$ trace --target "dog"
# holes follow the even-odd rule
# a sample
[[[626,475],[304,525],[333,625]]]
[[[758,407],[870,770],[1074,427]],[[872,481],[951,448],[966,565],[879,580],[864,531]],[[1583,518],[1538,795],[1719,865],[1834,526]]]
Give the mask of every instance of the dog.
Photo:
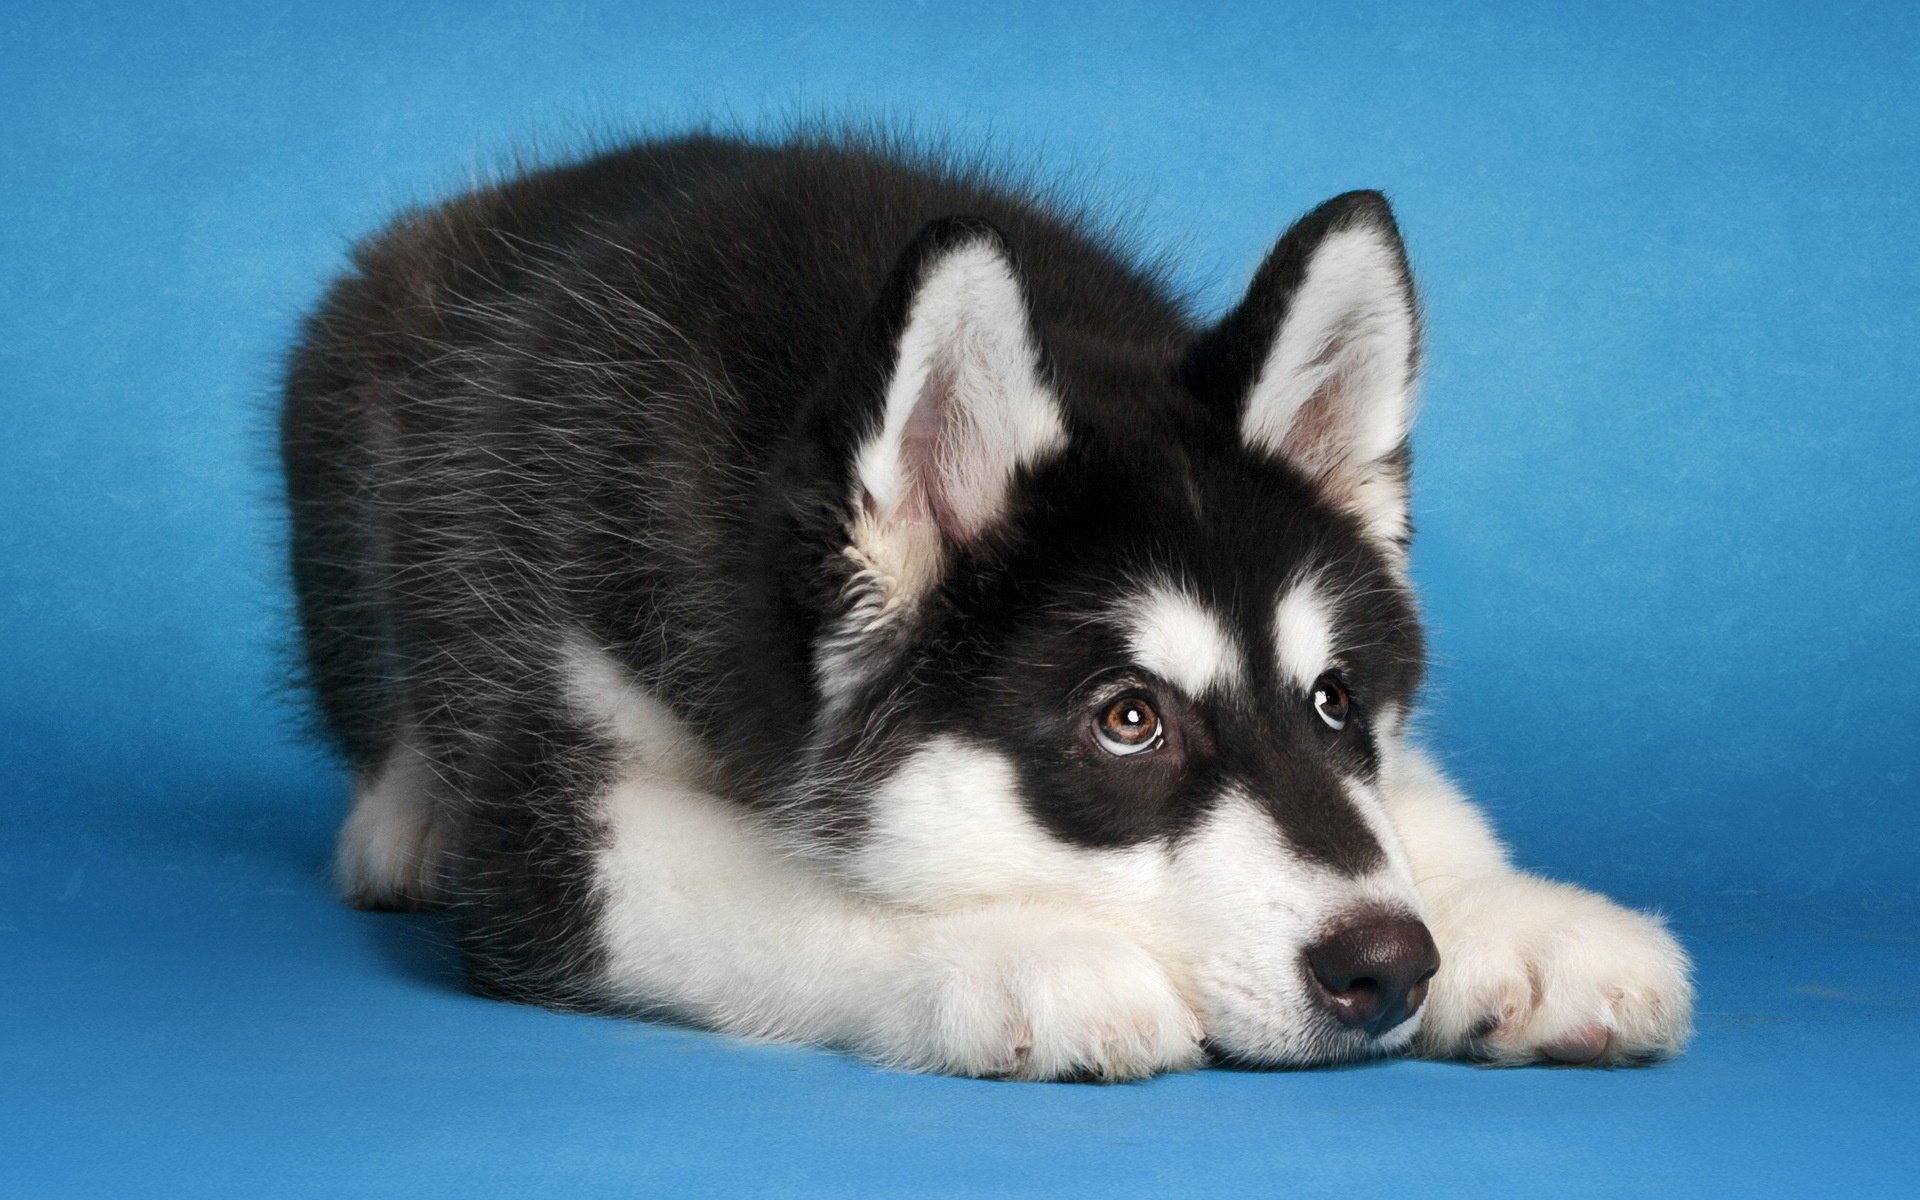
[[[1692,999],[1687,955],[1656,918],[1514,869],[1501,842],[1407,734],[1424,662],[1409,572],[1409,452],[1420,322],[1400,232],[1382,195],[1359,190],[1327,200],[1282,235],[1231,312],[1204,322],[1098,217],[1023,177],[888,139],[818,132],[762,142],[705,134],[633,143],[408,213],[364,243],[303,328],[286,377],[280,427],[301,646],[320,726],[351,767],[355,796],[338,843],[337,876],[355,906],[449,911],[472,987],[509,1000],[685,1021],[746,1037],[838,1047],[892,1068],[983,1077],[1124,1080],[1220,1061],[1291,1068],[1401,1052],[1495,1063],[1623,1064],[1673,1055],[1686,1043]]]

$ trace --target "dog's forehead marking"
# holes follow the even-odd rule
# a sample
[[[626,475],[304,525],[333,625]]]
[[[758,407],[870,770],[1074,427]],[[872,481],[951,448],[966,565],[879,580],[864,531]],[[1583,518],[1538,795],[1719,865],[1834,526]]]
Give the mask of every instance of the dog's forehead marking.
[[[1337,612],[1317,574],[1309,573],[1297,577],[1284,589],[1276,607],[1273,630],[1281,672],[1304,688],[1310,688],[1317,677],[1332,664],[1334,649],[1334,624]]]
[[[1224,621],[1188,592],[1165,584],[1149,587],[1132,602],[1124,618],[1131,651],[1138,665],[1175,684],[1191,696],[1201,696],[1213,690],[1238,685],[1243,677],[1241,652]]]

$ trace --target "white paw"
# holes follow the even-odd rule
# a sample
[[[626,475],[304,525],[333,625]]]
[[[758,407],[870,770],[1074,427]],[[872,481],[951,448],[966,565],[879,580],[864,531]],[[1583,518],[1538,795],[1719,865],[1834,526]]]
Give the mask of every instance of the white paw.
[[[1540,1061],[1611,1066],[1669,1056],[1681,1051],[1690,1033],[1692,990],[1686,953],[1657,919],[1622,907],[1598,895],[1531,876],[1512,874],[1464,883],[1429,896],[1430,924],[1443,960],[1424,1008],[1416,1047],[1430,1056],[1475,1058],[1507,1066]]]
[[[392,751],[378,773],[358,789],[352,810],[341,830],[335,850],[335,875],[345,900],[354,907],[366,909],[417,909],[432,906],[439,898],[438,878],[443,864],[447,831],[445,818],[437,813],[429,788],[432,768],[425,758],[403,744]]]
[[[1136,942],[1083,921],[1032,907],[1008,905],[941,918],[918,945],[884,996],[864,1049],[879,1060],[906,1069],[998,1078],[1125,1080],[1194,1067],[1201,1060],[1202,1023],[1161,965]]]

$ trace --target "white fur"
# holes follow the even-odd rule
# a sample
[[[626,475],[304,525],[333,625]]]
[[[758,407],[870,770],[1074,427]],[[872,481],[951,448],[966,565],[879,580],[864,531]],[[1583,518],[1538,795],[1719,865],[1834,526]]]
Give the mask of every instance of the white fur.
[[[957,1060],[967,1074],[1036,1079],[1085,1077],[1116,1081],[1199,1065],[1203,1021],[1161,960],[1135,941],[1073,909],[1032,903],[995,904],[913,922],[914,945],[885,972],[887,983],[870,1013],[878,1017],[859,1044],[882,1060],[912,1069],[949,1070]]]
[[[1440,1057],[1468,1055],[1508,1065],[1540,1060],[1611,1063],[1677,1054],[1689,1036],[1693,992],[1688,957],[1659,920],[1581,889],[1515,871],[1484,819],[1418,750],[1395,744],[1389,751],[1381,786],[1426,904],[1428,922],[1443,961],[1430,989],[1418,1041],[1421,1052]]]
[[[1125,1078],[1195,1065],[1209,1016],[1228,1045],[1253,1058],[1316,1051],[1323,1024],[1302,994],[1296,960],[1307,941],[1347,906],[1407,901],[1411,889],[1387,877],[1357,882],[1298,867],[1271,824],[1242,799],[1222,802],[1217,828],[1179,849],[1156,843],[1107,852],[1074,848],[1047,836],[1019,804],[1011,765],[991,752],[941,738],[918,751],[874,799],[873,822],[859,850],[834,871],[816,857],[781,850],[783,838],[706,791],[639,761],[603,802],[611,843],[600,864],[610,990],[635,1009],[668,1011],[743,1035],[844,1045],[901,1068],[1029,1078]],[[656,724],[638,740],[658,748],[689,735],[672,724]],[[645,700],[616,725],[631,729],[665,710]]]
[[[939,913],[868,900],[803,857],[779,851],[779,838],[712,794],[638,765],[603,801],[611,841],[599,864],[609,991],[636,1010],[671,1012],[740,1035],[845,1046],[899,1068],[984,1076],[1129,1078],[1193,1066],[1199,1059],[1200,1022],[1165,968],[1143,947],[1072,907],[1012,898]]]
[[[609,998],[636,1011],[670,1013],[745,1036],[844,1046],[901,1069],[1026,1078],[1128,1078],[1196,1065],[1202,1038],[1247,1061],[1319,1062],[1411,1046],[1436,1055],[1478,1054],[1501,1061],[1598,1056],[1602,1062],[1679,1048],[1690,1001],[1684,957],[1656,923],[1586,893],[1514,873],[1482,821],[1415,750],[1392,745],[1379,789],[1351,781],[1348,795],[1388,852],[1384,868],[1356,881],[1301,858],[1252,796],[1223,794],[1188,838],[1115,850],[1085,850],[1051,839],[1020,803],[1013,766],[996,753],[943,737],[916,750],[874,797],[869,830],[852,853],[807,852],[710,790],[693,735],[604,656],[577,645],[568,650],[574,704],[631,748],[622,777],[600,800],[609,838],[598,867]],[[1422,1013],[1377,1042],[1316,1016],[1299,954],[1345,913],[1372,907],[1424,913],[1444,960]]]
[[[882,520],[924,524],[933,515],[921,506],[933,505],[951,516],[963,536],[978,535],[999,516],[1004,495],[1017,469],[1063,447],[1067,436],[1058,403],[1038,373],[1039,361],[1020,284],[1002,252],[980,240],[951,249],[930,264],[916,292],[886,395],[882,429],[857,455],[857,476]],[[932,439],[931,461],[922,460],[916,436]]]
[[[1335,612],[1325,597],[1314,576],[1306,576],[1290,585],[1276,607],[1274,623],[1276,650],[1282,673],[1304,689],[1310,689],[1317,678],[1334,664],[1333,632]]]
[[[1319,1015],[1300,961],[1305,950],[1350,912],[1381,910],[1418,912],[1418,902],[1401,858],[1391,854],[1385,869],[1355,880],[1302,857],[1286,846],[1275,825],[1251,797],[1231,795],[1219,802],[1198,830],[1174,848],[1176,885],[1171,898],[1179,910],[1178,927],[1194,961],[1194,989],[1201,999],[1209,1036],[1222,1050],[1244,1060],[1267,1063],[1327,1061],[1398,1050],[1414,1036],[1418,1015],[1378,1040],[1332,1026]],[[1382,819],[1376,827],[1390,846],[1393,835]]]
[[[1171,587],[1156,587],[1131,603],[1122,618],[1130,631],[1131,650],[1136,664],[1175,684],[1190,696],[1199,697],[1215,689],[1238,685],[1243,677],[1241,653],[1227,627],[1190,594]]]
[[[1248,1058],[1283,1061],[1362,1053],[1366,1039],[1327,1028],[1306,996],[1297,963],[1305,944],[1344,908],[1406,899],[1392,880],[1348,881],[1297,867],[1250,804],[1229,802],[1211,830],[1177,850],[1159,844],[1122,851],[1079,851],[1052,841],[1018,814],[977,803],[949,816],[938,805],[992,780],[990,766],[962,763],[950,789],[918,796],[950,763],[921,761],[890,789],[877,812],[890,820],[871,853],[892,875],[881,881],[872,862],[855,868],[860,885],[849,888],[811,859],[778,851],[778,838],[720,800],[661,776],[637,771],[609,794],[605,810],[613,842],[602,863],[611,987],[636,1008],[665,1010],[744,1035],[844,1045],[902,1068],[1036,1078],[1125,1078],[1195,1065],[1203,1032]],[[983,838],[971,837],[964,822],[979,815],[990,822]],[[1395,1050],[1413,1035],[1411,1024],[1380,1046]],[[1007,851],[1014,859],[996,873],[967,874],[996,864]],[[968,752],[949,744],[935,758]]]
[[[1165,887],[1165,856],[1153,845],[1101,851],[1077,848],[1048,836],[1020,802],[1013,765],[999,754],[949,738],[936,738],[914,753],[876,794],[868,830],[846,869],[860,890],[891,903],[930,909],[947,909],[1009,897],[1074,903],[1118,920],[1140,913]]]
[[[710,769],[693,738],[665,704],[636,684],[614,659],[580,635],[563,640],[560,651],[569,702],[577,712],[623,747],[634,762],[659,775],[697,783],[705,779]]]
[[[1330,232],[1317,247],[1248,397],[1240,428],[1247,443],[1290,459],[1385,539],[1402,539],[1407,531],[1405,486],[1378,465],[1404,442],[1412,420],[1415,314],[1395,241],[1389,231],[1364,223]]]
[[[430,761],[403,738],[389,752],[379,769],[357,788],[353,806],[337,840],[334,866],[336,882],[349,903],[362,908],[415,908],[435,902],[439,895],[447,828],[445,818],[436,813],[431,788],[434,773]]]

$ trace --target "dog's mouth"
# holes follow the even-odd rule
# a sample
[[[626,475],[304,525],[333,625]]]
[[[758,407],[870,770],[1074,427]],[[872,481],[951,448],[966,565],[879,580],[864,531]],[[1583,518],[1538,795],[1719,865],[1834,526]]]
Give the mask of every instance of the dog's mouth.
[[[1208,1067],[1232,1071],[1278,1072],[1338,1069],[1402,1055],[1405,1051],[1405,1045],[1390,1045],[1377,1039],[1353,1035],[1349,1030],[1329,1030],[1330,1037],[1316,1040],[1316,1046],[1282,1056],[1234,1046],[1211,1037],[1203,1040],[1202,1047]]]

